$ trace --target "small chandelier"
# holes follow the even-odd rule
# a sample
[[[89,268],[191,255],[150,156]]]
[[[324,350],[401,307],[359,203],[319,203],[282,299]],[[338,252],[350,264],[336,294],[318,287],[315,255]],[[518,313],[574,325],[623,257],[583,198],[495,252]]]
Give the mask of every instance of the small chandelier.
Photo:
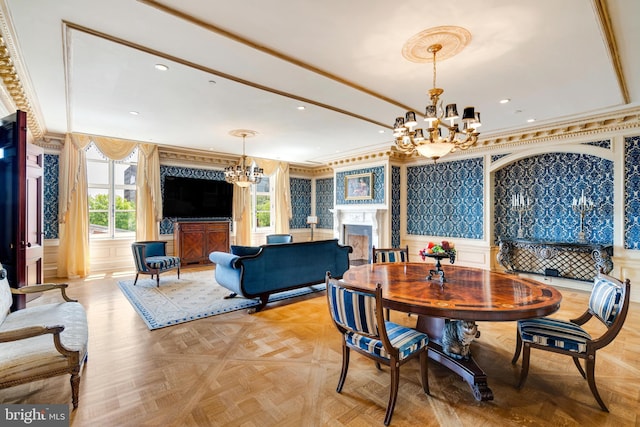
[[[468,149],[476,143],[479,135],[476,130],[480,125],[480,113],[475,111],[474,107],[464,107],[462,121],[462,130],[454,121],[459,118],[456,104],[449,104],[443,109],[439,98],[445,90],[436,87],[436,53],[442,49],[442,44],[433,44],[428,47],[427,51],[433,54],[433,88],[428,91],[432,103],[426,106],[425,121],[429,123],[427,129],[416,128],[417,124],[415,111],[408,111],[404,117],[397,117],[394,126],[394,136],[397,147],[402,153],[411,154],[417,151],[420,155],[435,160],[453,151]],[[442,134],[443,129],[449,132],[445,135]]]
[[[246,166],[245,143],[246,137],[253,137],[258,133],[252,130],[240,129],[229,131],[230,135],[243,138],[243,148],[241,161],[238,165],[226,167],[224,173],[226,182],[237,185],[243,188],[249,187],[252,184],[258,184],[261,180],[263,176],[263,169],[258,167],[258,165],[254,162],[250,165]]]

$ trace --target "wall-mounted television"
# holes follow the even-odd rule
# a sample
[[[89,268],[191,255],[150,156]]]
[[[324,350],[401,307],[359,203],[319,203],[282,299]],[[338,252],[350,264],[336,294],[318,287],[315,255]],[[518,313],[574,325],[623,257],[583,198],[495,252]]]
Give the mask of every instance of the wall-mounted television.
[[[195,218],[228,217],[232,216],[233,185],[223,181],[205,179],[170,176],[165,176],[164,181],[163,206],[163,216],[170,218]]]

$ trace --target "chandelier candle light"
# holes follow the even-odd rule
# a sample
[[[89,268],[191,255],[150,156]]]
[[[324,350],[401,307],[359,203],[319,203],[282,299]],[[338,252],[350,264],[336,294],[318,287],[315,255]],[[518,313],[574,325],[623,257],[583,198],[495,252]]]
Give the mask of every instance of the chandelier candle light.
[[[511,202],[511,206],[518,214],[518,225],[517,238],[524,238],[524,233],[522,225],[522,219],[523,213],[531,209],[531,201],[529,197],[525,197],[522,193],[512,194]]]
[[[577,200],[574,196],[572,203],[572,209],[580,215],[580,230],[578,234],[578,242],[582,243],[586,243],[586,240],[584,228],[584,222],[585,214],[593,209],[594,204],[591,198],[585,196],[583,189],[581,195]]]
[[[397,148],[403,153],[410,154],[417,152],[421,155],[435,161],[446,154],[459,150],[465,150],[476,144],[479,134],[476,130],[481,125],[480,114],[471,106],[464,108],[461,121],[462,129],[454,121],[459,118],[456,104],[449,104],[443,109],[440,97],[443,93],[444,89],[436,87],[436,54],[443,48],[442,44],[436,43],[429,46],[427,51],[433,55],[433,88],[428,91],[431,103],[426,106],[424,120],[427,124],[427,129],[417,128],[417,120],[415,111],[409,111],[404,115],[396,118],[394,126],[394,135]],[[450,27],[440,27],[446,30]],[[466,30],[456,27],[457,30]],[[444,130],[447,135],[442,135]]]
[[[243,188],[249,187],[252,184],[258,184],[261,180],[263,176],[263,169],[258,167],[258,165],[254,162],[250,165],[246,165],[245,144],[246,137],[252,137],[256,135],[256,131],[244,129],[237,129],[229,132],[230,135],[237,137],[242,137],[243,141],[243,148],[241,161],[238,165],[226,167],[224,173],[226,182],[237,185]]]

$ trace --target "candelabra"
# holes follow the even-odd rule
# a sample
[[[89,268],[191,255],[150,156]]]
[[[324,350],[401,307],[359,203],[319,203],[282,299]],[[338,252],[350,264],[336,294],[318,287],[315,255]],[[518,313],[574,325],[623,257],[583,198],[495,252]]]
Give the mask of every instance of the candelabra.
[[[585,215],[593,209],[594,205],[593,201],[589,197],[585,197],[584,190],[582,190],[581,195],[577,200],[574,196],[572,203],[572,207],[573,211],[579,214],[580,218],[580,230],[578,234],[578,242],[582,243],[586,243],[586,240],[584,228],[584,221]]]
[[[512,209],[514,209],[518,214],[518,225],[517,238],[523,238],[524,236],[522,217],[523,217],[523,213],[531,209],[531,202],[530,198],[526,197],[521,193],[516,194],[512,195],[511,202]]]

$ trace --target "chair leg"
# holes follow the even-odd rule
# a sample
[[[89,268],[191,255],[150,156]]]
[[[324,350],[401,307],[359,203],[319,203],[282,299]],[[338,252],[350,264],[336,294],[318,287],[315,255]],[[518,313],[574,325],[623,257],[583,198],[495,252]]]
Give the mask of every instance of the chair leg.
[[[340,393],[343,387],[347,374],[349,362],[350,355],[350,351],[348,347],[347,347],[345,343],[343,343],[343,361],[341,373],[338,385],[336,390],[339,394]]]
[[[516,345],[515,352],[513,357],[511,363],[514,364],[518,361],[521,351],[522,347],[522,340],[519,329],[517,332]]]
[[[421,378],[423,389],[426,394],[430,395],[428,375],[428,349],[424,350],[426,351],[421,352],[420,357],[420,364]]]
[[[382,370],[380,363],[377,361],[376,360],[375,365],[378,371]]]
[[[178,266],[177,271],[177,278],[180,279],[180,269]]]
[[[603,411],[610,412],[598,392],[595,381],[595,353],[594,358],[586,360],[586,366],[587,380],[591,391],[593,395]]]
[[[157,287],[159,287],[160,274],[158,274],[160,273],[156,274],[156,277]]]
[[[396,402],[399,383],[399,362],[392,358],[390,362],[391,378],[389,401],[386,412],[385,417],[384,423],[387,427],[389,425],[392,417]]]
[[[76,373],[72,374],[70,379],[72,394],[72,401],[74,411],[78,406],[79,392],[80,379],[80,375]]]
[[[133,285],[135,286],[137,282],[139,274],[137,273],[135,278],[134,283]]]
[[[523,387],[526,381],[528,374],[530,358],[530,348],[529,344],[523,344],[523,350],[522,354],[523,358],[522,362],[521,373],[517,388],[520,389]]]
[[[577,357],[573,357],[574,364],[575,364],[578,370],[584,379],[587,379],[587,376],[584,370]]]

